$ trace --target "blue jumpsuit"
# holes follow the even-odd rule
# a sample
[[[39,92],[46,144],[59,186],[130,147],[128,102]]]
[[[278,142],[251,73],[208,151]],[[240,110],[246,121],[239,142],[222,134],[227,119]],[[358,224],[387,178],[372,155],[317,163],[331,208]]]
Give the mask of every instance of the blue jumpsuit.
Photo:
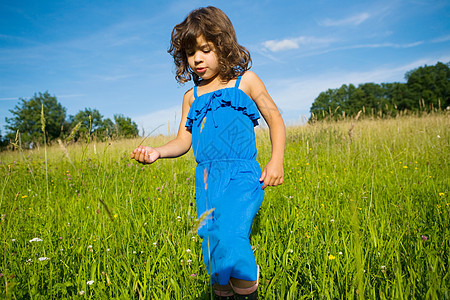
[[[249,240],[253,220],[263,201],[264,192],[261,188],[263,183],[259,181],[261,169],[256,159],[256,148],[254,128],[258,123],[260,116],[256,105],[252,99],[238,87],[242,76],[238,76],[235,87],[222,89],[199,96],[197,94],[197,86],[194,87],[194,100],[187,117],[186,127],[192,132],[192,145],[197,164],[195,180],[197,213],[198,217],[213,208],[212,212],[201,225],[198,234],[203,239],[202,244],[203,259],[213,284],[227,285],[230,277],[252,281],[257,279],[257,269],[254,255]]]

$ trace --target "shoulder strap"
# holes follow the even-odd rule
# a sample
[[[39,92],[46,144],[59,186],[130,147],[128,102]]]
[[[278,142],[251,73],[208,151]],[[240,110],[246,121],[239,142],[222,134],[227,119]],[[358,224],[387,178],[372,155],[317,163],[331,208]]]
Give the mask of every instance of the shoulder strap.
[[[194,88],[194,98],[198,98],[197,89],[197,85],[195,85]]]
[[[240,80],[241,82],[242,75],[239,75],[236,80],[235,88],[239,88]]]

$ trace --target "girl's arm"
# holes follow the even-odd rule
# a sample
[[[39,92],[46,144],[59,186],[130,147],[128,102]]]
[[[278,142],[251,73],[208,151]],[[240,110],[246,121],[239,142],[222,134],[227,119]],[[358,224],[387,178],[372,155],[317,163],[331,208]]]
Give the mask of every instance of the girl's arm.
[[[190,99],[192,96],[192,89],[184,95],[182,109],[182,115],[181,120],[176,138],[170,141],[164,145],[159,147],[154,148],[146,146],[140,146],[133,151],[130,156],[132,158],[143,164],[150,164],[154,162],[160,158],[172,158],[180,156],[188,152],[191,146],[192,142],[192,134],[185,126],[187,120],[187,116],[190,108]]]
[[[272,153],[271,158],[263,170],[261,176],[260,181],[264,180],[263,189],[268,186],[274,186],[282,184],[284,180],[284,171],[283,166],[285,142],[286,135],[284,122],[278,109],[273,101],[261,80],[254,72],[248,71],[243,75],[242,82],[242,88],[254,101],[269,127],[272,146]]]

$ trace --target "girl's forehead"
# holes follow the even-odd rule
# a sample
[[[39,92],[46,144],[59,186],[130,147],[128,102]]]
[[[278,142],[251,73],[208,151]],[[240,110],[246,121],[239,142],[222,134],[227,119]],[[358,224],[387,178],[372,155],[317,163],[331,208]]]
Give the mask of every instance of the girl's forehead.
[[[208,40],[202,35],[198,35],[195,40],[190,40],[190,42],[186,44],[187,47],[185,48],[190,49],[198,47],[210,46],[214,47],[214,43],[213,42]]]
[[[211,42],[206,40],[206,39],[203,35],[199,35],[198,37],[197,35],[196,42],[197,46],[200,46],[211,43]]]

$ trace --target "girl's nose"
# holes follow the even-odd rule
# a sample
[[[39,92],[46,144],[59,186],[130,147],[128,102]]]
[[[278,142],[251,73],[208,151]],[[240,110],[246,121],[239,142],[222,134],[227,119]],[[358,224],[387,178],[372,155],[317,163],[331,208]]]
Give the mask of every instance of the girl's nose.
[[[201,63],[203,60],[202,56],[200,52],[201,51],[196,51],[194,55],[194,62],[197,63]]]

